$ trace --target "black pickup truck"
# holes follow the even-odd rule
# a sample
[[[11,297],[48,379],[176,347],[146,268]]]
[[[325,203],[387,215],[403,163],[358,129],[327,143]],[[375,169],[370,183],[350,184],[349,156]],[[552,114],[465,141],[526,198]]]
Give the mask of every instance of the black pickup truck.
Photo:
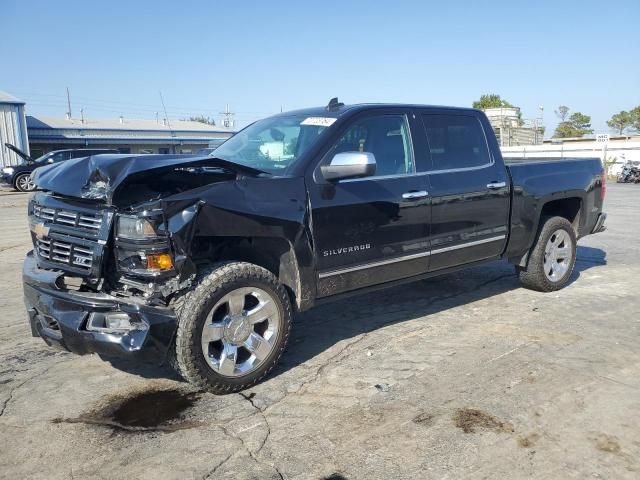
[[[604,230],[605,176],[599,159],[504,162],[489,122],[481,111],[461,108],[379,104],[345,106],[333,99],[328,106],[285,113],[255,122],[231,138],[208,157],[105,155],[67,161],[58,167],[37,169],[33,180],[43,191],[33,195],[27,210],[35,249],[26,256],[23,273],[25,299],[33,335],[78,354],[92,353],[171,363],[186,380],[216,393],[237,391],[264,379],[285,350],[294,312],[308,309],[321,301],[432,276],[502,258],[514,264],[523,285],[546,293],[563,287],[573,271],[578,238]]]

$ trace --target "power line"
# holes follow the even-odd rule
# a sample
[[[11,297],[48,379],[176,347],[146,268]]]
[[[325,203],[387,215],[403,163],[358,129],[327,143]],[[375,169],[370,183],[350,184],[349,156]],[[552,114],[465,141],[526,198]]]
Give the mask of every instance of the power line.
[[[86,100],[80,103],[92,106],[116,106],[121,105],[129,107],[136,107],[136,110],[145,111],[157,111],[158,105],[136,103],[134,102],[127,102],[112,100],[97,99],[93,97],[73,96],[77,100]],[[191,107],[182,105],[180,107],[168,105],[166,111],[173,112],[180,112],[187,113],[196,111],[209,112],[221,109],[223,107]],[[66,95],[15,91],[16,94],[23,97],[28,96],[40,96],[66,99]],[[252,115],[271,115],[278,112],[274,111],[264,112],[266,111],[241,111],[240,113]]]

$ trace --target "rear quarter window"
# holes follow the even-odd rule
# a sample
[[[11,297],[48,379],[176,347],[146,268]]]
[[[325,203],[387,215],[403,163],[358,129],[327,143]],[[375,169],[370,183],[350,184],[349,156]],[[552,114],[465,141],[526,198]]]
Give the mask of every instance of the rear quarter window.
[[[485,136],[481,125],[478,119],[471,115],[422,114],[422,119],[427,137],[432,166],[428,169],[429,161],[421,170],[434,170],[432,171],[483,167],[491,163]]]

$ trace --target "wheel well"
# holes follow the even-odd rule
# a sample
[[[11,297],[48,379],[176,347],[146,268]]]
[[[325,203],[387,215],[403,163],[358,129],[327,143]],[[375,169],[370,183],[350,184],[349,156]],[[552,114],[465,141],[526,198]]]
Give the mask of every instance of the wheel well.
[[[230,260],[248,262],[262,267],[268,270],[276,276],[281,284],[285,287],[294,306],[299,306],[299,278],[297,261],[290,244],[284,239],[273,237],[230,237],[223,239],[219,238],[199,239],[199,249],[200,265],[217,261]]]
[[[565,218],[573,225],[575,231],[578,231],[580,220],[580,212],[582,205],[582,199],[575,197],[565,198],[551,201],[544,204],[541,213],[541,218],[545,217],[558,216]]]

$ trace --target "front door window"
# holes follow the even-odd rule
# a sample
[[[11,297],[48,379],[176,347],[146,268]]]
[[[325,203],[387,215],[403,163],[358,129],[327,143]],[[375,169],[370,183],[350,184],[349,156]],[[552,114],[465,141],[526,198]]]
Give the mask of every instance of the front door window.
[[[358,120],[343,134],[329,153],[332,158],[336,153],[351,152],[369,152],[374,154],[376,161],[376,176],[383,176],[413,173],[413,163],[411,151],[409,129],[406,119],[404,115],[379,115]]]

